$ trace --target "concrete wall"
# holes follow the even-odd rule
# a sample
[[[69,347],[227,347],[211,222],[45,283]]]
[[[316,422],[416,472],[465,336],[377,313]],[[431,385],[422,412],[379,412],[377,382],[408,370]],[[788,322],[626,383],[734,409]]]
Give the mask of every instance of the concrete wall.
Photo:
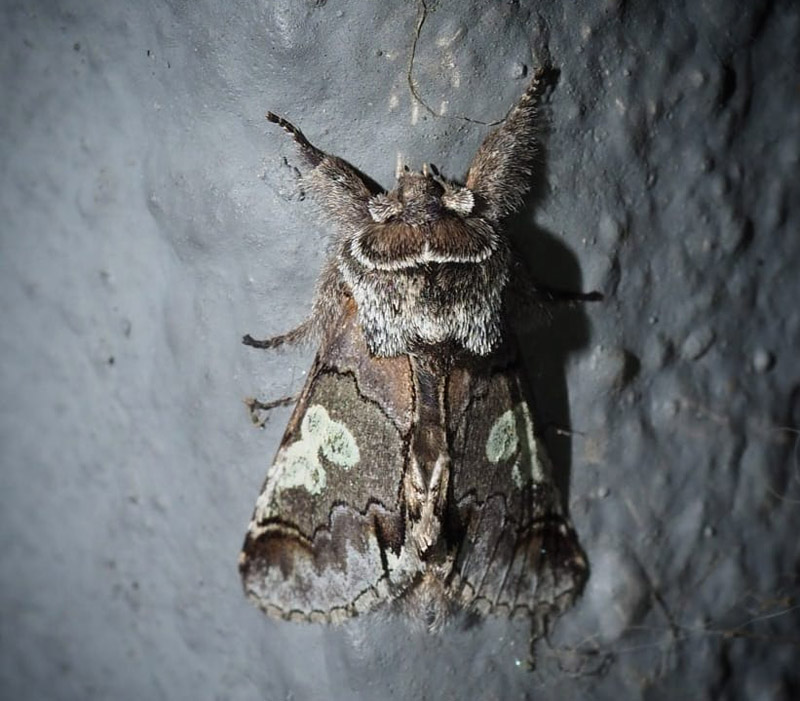
[[[0,143],[0,449],[0,695],[10,699],[77,699],[676,698],[787,699],[800,695],[798,588],[800,500],[796,429],[800,423],[800,234],[798,46],[800,10],[794,2],[432,2],[418,41],[414,78],[433,116],[412,99],[405,76],[420,6],[408,1],[63,2],[6,0],[2,7]],[[336,630],[274,622],[263,617],[241,594],[235,560],[256,497],[289,413],[277,410],[263,432],[248,424],[243,396],[279,397],[300,388],[313,351],[265,353],[241,347],[240,336],[280,333],[304,318],[324,252],[325,231],[294,185],[295,154],[284,135],[262,117],[268,108],[295,120],[319,147],[338,153],[389,187],[399,153],[415,167],[428,160],[459,177],[488,128],[476,122],[500,119],[523,89],[526,72],[548,54],[561,73],[549,101],[550,132],[535,195],[513,228],[538,276],[552,285],[605,292],[605,302],[567,313],[525,342],[543,421],[572,429],[546,432],[593,572],[584,597],[539,651],[537,671],[527,671],[526,627],[496,621],[431,637],[392,620],[366,618]]]

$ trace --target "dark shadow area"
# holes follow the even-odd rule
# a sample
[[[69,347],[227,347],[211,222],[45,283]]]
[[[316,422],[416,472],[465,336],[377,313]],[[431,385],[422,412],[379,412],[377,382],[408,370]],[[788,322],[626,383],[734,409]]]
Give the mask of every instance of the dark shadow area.
[[[537,432],[543,439],[556,469],[554,476],[563,498],[567,503],[571,469],[571,431],[569,391],[566,380],[566,366],[569,356],[590,343],[587,307],[597,302],[575,303],[555,302],[546,306],[533,320],[530,328],[516,329],[521,356],[528,375]],[[582,277],[575,255],[552,234],[541,228],[528,226],[526,233],[530,239],[523,248],[517,244],[519,233],[515,228],[509,232],[536,283],[548,288],[573,292],[582,291]]]
[[[565,505],[569,502],[571,467],[570,404],[565,369],[569,355],[587,346],[589,342],[587,307],[594,303],[574,303],[555,302],[543,305],[541,312],[531,319],[530,326],[515,329],[523,363],[527,372],[537,433],[542,437],[554,466],[554,477]],[[525,265],[532,281],[546,288],[574,293],[591,291],[582,289],[582,277],[577,258],[557,236],[532,222],[536,212],[549,194],[547,139],[551,129],[551,120],[546,98],[557,88],[561,71],[552,67],[545,75],[548,86],[543,105],[538,166],[533,176],[534,182],[521,212],[508,222],[507,232],[516,253]]]
[[[569,389],[566,382],[565,369],[568,357],[589,344],[588,307],[598,302],[555,302],[542,304],[541,312],[531,316],[530,325],[515,329],[523,362],[527,372],[537,433],[542,437],[555,468],[554,477],[566,506],[568,502],[571,469],[571,452]],[[543,287],[570,293],[593,292],[582,288],[582,277],[577,258],[557,236],[532,222],[533,215],[549,193],[547,173],[548,155],[546,144],[549,121],[545,112],[541,139],[542,143],[535,182],[526,199],[526,205],[519,214],[508,222],[507,232],[515,252],[526,267],[532,282]],[[551,92],[558,80],[559,73],[555,68],[547,73]]]

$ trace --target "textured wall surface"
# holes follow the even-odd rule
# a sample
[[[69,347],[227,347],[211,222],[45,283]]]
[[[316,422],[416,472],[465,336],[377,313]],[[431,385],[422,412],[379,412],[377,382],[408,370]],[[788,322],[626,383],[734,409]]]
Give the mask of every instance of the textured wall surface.
[[[419,36],[413,75],[428,112],[409,92],[407,70],[421,5],[406,1],[65,2],[2,3],[0,146],[0,449],[0,696],[37,699],[676,698],[788,699],[800,696],[799,538],[800,314],[800,110],[797,2],[753,2],[432,2]],[[524,74],[548,56],[561,72],[547,104],[551,132],[534,196],[513,228],[539,278],[555,286],[605,292],[605,302],[563,314],[525,342],[540,411],[546,422],[571,428],[546,434],[593,572],[583,598],[539,648],[537,670],[528,671],[526,627],[498,621],[433,637],[392,620],[360,619],[338,630],[273,622],[242,597],[235,561],[254,502],[289,412],[276,410],[264,432],[250,426],[241,398],[283,396],[301,385],[312,351],[258,352],[239,345],[245,331],[261,337],[285,330],[304,318],[324,251],[324,230],[296,188],[292,145],[262,117],[268,108],[295,120],[317,145],[346,158],[388,187],[399,154],[417,169],[425,159],[458,178],[493,120],[502,117],[526,84]]]

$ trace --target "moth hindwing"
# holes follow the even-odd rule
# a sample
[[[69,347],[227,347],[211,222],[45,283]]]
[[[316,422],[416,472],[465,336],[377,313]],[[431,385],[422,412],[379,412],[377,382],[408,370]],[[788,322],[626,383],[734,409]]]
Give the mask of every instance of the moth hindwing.
[[[239,560],[246,593],[267,613],[289,619],[335,621],[390,604],[435,627],[456,610],[530,617],[538,623],[561,614],[582,590],[588,569],[575,533],[562,507],[551,466],[536,432],[511,329],[536,305],[556,299],[595,299],[596,295],[556,295],[527,280],[502,227],[504,219],[521,206],[535,162],[540,70],[504,122],[488,135],[472,162],[464,185],[445,180],[426,165],[421,173],[402,172],[392,192],[373,191],[355,168],[313,146],[295,126],[269,112],[268,118],[290,132],[306,165],[305,185],[336,227],[329,257],[320,276],[310,318],[290,333],[259,342],[246,335],[244,343],[266,349],[315,337],[321,344],[255,509]]]

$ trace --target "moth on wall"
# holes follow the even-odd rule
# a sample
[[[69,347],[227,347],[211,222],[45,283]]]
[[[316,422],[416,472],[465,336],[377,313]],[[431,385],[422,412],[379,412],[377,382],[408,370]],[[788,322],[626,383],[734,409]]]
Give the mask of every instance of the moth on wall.
[[[455,611],[530,617],[538,627],[571,606],[587,578],[587,564],[575,532],[563,509],[550,463],[535,429],[513,331],[536,307],[553,301],[597,299],[600,295],[572,295],[544,289],[528,279],[503,230],[503,221],[520,207],[530,185],[537,154],[537,105],[541,97],[543,72],[539,71],[503,123],[488,135],[472,161],[464,185],[444,179],[432,167],[400,172],[392,192],[375,191],[353,166],[313,146],[295,126],[270,112],[267,118],[290,133],[307,168],[303,181],[335,227],[330,253],[319,279],[310,318],[289,333],[262,341],[245,336],[245,344],[264,349],[315,338],[321,344],[255,508],[238,564],[247,596],[269,614],[290,620],[336,621],[383,606],[397,607],[434,628]],[[252,412],[273,406],[253,401]]]

